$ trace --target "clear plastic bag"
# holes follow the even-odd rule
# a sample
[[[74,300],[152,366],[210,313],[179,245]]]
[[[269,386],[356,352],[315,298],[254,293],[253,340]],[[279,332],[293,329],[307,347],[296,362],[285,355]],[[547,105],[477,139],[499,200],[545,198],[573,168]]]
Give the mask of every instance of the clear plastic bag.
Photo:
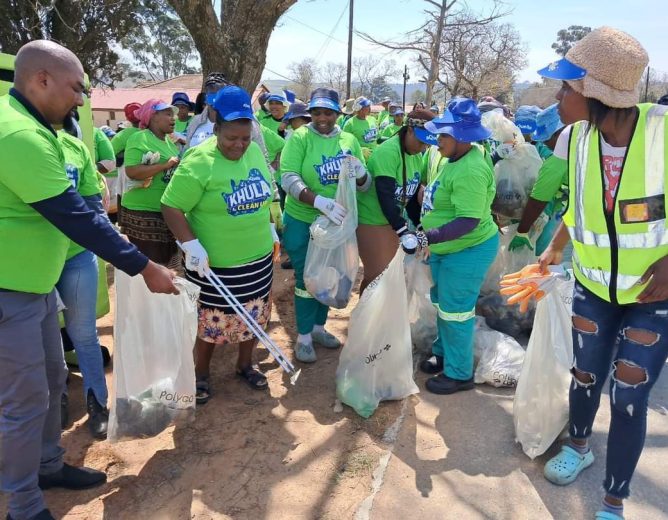
[[[305,261],[304,280],[306,288],[312,296],[325,305],[336,308],[345,308],[349,302],[359,267],[356,231],[358,221],[354,170],[351,161],[343,159],[336,194],[336,201],[348,211],[341,225],[336,225],[324,215],[318,217],[310,227],[311,236]]]
[[[513,122],[506,118],[501,107],[487,112],[482,115],[482,122],[483,126],[490,130],[492,134],[491,138],[498,143],[514,143],[516,144],[525,142],[524,138],[521,131]]]
[[[151,293],[140,276],[131,277],[117,269],[115,274],[116,294],[116,315],[114,325],[114,352],[113,385],[108,435],[110,443],[125,439],[150,437],[158,434],[172,424],[193,419],[195,411],[195,381],[193,349],[197,328],[197,302],[199,287],[183,279],[177,278],[176,283],[180,291],[179,296]]]
[[[517,387],[514,400],[513,413],[516,439],[522,446],[524,452],[532,459],[546,452],[559,435],[568,422],[570,373],[573,346],[571,329],[572,303],[574,280],[557,280],[557,285],[537,306],[534,329],[530,339],[524,364]]]
[[[523,142],[516,145],[513,155],[496,163],[495,167],[496,183],[496,194],[492,204],[492,211],[500,216],[512,219],[520,219],[526,205],[542,164],[541,158],[533,145]]]
[[[408,315],[410,323],[412,343],[419,352],[430,353],[434,341],[437,335],[437,311],[430,299],[430,291],[433,284],[429,264],[422,259],[418,254],[405,256],[405,267],[408,302]]]
[[[475,384],[485,383],[495,387],[515,387],[520,375],[525,356],[525,351],[515,339],[510,336],[484,326],[477,323],[474,342],[475,350],[475,355],[478,361],[474,376]]]
[[[381,400],[398,400],[420,391],[413,379],[412,349],[407,308],[407,298],[403,264],[404,253],[400,249],[385,271],[366,288],[350,317],[348,338],[341,353],[336,375],[337,396],[340,401],[350,406],[361,416],[367,418],[372,415]]]

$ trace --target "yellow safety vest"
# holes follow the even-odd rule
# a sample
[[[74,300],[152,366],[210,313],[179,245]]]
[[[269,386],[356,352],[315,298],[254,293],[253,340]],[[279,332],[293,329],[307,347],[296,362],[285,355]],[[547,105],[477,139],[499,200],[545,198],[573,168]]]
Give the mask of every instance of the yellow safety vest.
[[[604,300],[617,304],[633,304],[645,286],[640,284],[641,277],[654,262],[668,255],[668,227],[666,219],[666,178],[668,174],[668,106],[640,104],[639,116],[623,163],[612,214],[606,214],[604,201],[605,179],[602,166],[600,132],[585,122],[575,123],[572,128],[569,145],[569,205],[563,220],[568,229],[574,245],[573,264],[576,277],[583,286]]]

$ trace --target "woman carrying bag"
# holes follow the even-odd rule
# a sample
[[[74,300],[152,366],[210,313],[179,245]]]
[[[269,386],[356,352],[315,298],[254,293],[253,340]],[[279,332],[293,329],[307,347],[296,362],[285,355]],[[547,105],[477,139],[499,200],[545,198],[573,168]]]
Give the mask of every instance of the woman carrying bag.
[[[668,248],[666,221],[665,180],[668,176],[668,107],[639,103],[639,84],[648,62],[648,55],[639,42],[624,32],[605,26],[593,31],[573,46],[564,58],[539,71],[543,77],[564,81],[558,95],[560,120],[569,125],[561,134],[554,151],[555,156],[568,160],[569,178],[569,203],[561,226],[541,259],[541,266],[560,263],[565,246],[572,240],[574,273],[576,280],[573,302],[573,382],[570,388],[570,438],[545,466],[545,477],[556,485],[571,484],[595,460],[588,443],[603,388],[609,376],[611,412],[602,508],[595,514],[598,520],[623,520],[623,500],[629,496],[631,480],[643,449],[646,434],[648,398],[668,358]]]

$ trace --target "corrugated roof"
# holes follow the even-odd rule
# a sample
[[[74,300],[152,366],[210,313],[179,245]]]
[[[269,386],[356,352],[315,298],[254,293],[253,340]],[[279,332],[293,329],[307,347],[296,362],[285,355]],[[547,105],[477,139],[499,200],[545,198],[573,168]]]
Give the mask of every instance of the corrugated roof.
[[[138,88],[158,89],[169,89],[175,91],[181,91],[193,89],[200,90],[203,83],[203,74],[183,74],[169,79],[156,82],[146,83],[138,86]]]

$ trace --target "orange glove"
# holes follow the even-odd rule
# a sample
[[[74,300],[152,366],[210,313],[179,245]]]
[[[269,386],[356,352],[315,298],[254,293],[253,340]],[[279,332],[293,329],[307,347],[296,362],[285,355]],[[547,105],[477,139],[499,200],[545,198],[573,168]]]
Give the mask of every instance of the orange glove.
[[[526,312],[532,299],[538,302],[554,287],[557,278],[564,278],[563,269],[558,268],[542,271],[539,264],[532,264],[515,273],[505,275],[500,283],[501,287],[500,294],[510,296],[507,302],[509,305],[520,304],[519,312]]]

